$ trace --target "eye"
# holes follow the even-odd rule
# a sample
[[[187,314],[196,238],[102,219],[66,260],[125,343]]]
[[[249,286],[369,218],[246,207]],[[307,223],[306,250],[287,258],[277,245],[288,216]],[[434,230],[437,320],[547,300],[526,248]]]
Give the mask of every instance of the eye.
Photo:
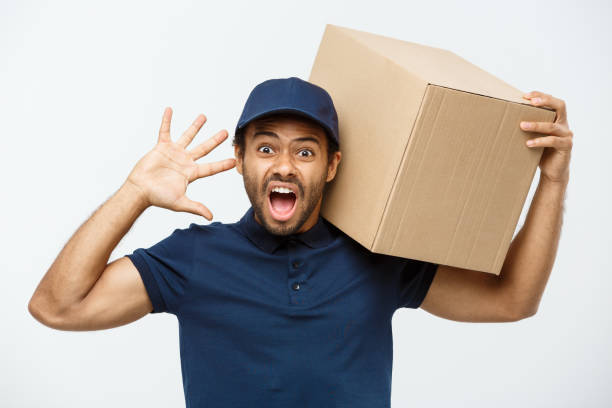
[[[299,153],[306,152],[310,154],[306,155],[300,155],[303,157],[310,157],[314,155],[314,153],[309,149],[304,149],[299,152]]]
[[[262,149],[268,149],[268,151],[263,151],[263,153],[268,153],[272,150],[269,146],[265,145],[264,146],[260,146],[258,149],[258,151],[262,151]]]

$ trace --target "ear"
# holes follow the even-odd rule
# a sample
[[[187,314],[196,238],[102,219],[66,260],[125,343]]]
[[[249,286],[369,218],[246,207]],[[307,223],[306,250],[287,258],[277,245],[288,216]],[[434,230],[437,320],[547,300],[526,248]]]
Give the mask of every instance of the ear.
[[[235,167],[238,172],[238,173],[242,175],[243,173],[242,171],[243,161],[240,154],[238,145],[234,145],[234,154],[236,159],[236,163]]]
[[[341,153],[342,152],[339,151],[335,152],[332,161],[329,163],[328,168],[328,173],[327,180],[325,181],[329,182],[334,179],[336,174],[338,165],[341,160]]]

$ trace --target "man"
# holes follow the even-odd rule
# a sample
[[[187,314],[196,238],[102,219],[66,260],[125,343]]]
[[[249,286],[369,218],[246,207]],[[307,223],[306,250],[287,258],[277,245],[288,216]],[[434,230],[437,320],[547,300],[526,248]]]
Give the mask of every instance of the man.
[[[265,81],[252,90],[236,129],[234,141],[235,158],[211,163],[195,163],[228,137],[224,129],[191,150],[185,150],[206,120],[201,114],[175,143],[170,137],[171,108],[165,110],[156,147],[138,162],[120,189],[75,233],[41,281],[28,307],[33,316],[44,324],[62,330],[99,330],[127,324],[149,313],[167,312],[178,316],[183,382],[187,407],[208,406],[344,406],[357,407],[390,406],[392,355],[391,315],[400,307],[419,308],[446,319],[469,322],[510,322],[534,315],[552,267],[560,232],[563,197],[569,177],[569,162],[573,135],[568,128],[564,101],[536,91],[526,95],[532,104],[556,109],[556,123],[520,124],[525,129],[551,135],[534,139],[535,145],[547,147],[540,164],[540,182],[525,223],[511,245],[500,276],[421,261],[371,253],[319,215],[325,185],[335,177],[341,157],[336,111],[329,95],[324,89],[294,77]],[[209,208],[184,196],[189,182],[235,167],[242,175],[251,206],[236,223],[191,224],[147,249],[139,248],[131,254],[107,264],[110,253],[138,217],[149,205],[194,213],[213,220]]]

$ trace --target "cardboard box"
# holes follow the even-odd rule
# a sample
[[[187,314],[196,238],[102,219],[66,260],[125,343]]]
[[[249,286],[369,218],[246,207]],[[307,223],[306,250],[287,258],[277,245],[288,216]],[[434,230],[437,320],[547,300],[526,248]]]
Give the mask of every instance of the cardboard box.
[[[521,131],[519,121],[554,121],[554,110],[535,107],[522,97],[522,92],[449,51],[329,24],[326,28],[308,81],[325,88],[333,98],[339,117],[340,145],[343,155],[336,178],[327,186],[320,214],[369,250],[374,252],[426,261],[495,274],[499,274],[544,148],[529,148],[524,144],[527,139],[540,134]]]

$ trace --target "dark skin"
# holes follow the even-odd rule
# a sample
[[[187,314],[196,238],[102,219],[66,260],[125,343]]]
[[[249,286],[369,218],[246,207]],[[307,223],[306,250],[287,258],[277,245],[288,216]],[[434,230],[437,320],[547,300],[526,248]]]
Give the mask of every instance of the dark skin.
[[[310,121],[297,117],[277,116],[262,120],[250,122],[245,131],[245,151],[241,154],[239,147],[235,145],[236,169],[243,176],[245,189],[253,207],[256,221],[272,233],[278,235],[287,235],[305,232],[316,223],[319,215],[325,184],[334,179],[341,156],[341,152],[337,150],[328,161],[328,144],[326,135],[322,127]],[[267,189],[271,181],[286,182],[297,186],[296,211],[288,221],[278,221],[272,216],[268,203]],[[297,140],[303,138],[312,138],[307,140]]]

